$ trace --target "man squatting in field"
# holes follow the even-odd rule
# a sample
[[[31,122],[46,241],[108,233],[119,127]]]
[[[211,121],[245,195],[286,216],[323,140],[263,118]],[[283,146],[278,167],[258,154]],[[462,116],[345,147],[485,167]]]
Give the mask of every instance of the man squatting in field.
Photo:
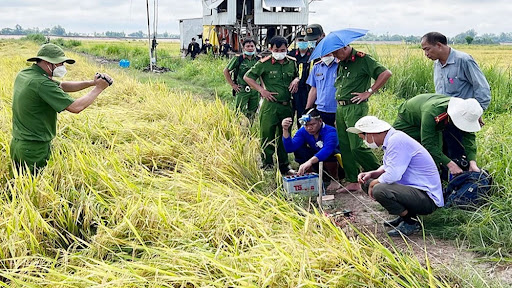
[[[353,127],[347,128],[347,132],[356,134],[367,143],[368,147],[375,149],[380,147],[384,150],[383,165],[376,170],[360,173],[358,177],[358,181],[368,195],[376,200],[391,214],[400,216],[392,221],[383,222],[385,226],[395,227],[387,233],[391,236],[409,235],[420,230],[420,224],[415,220],[416,215],[426,215],[431,213],[438,207],[444,206],[444,201],[440,179],[436,165],[431,155],[422,145],[403,132],[394,129],[386,122],[381,120],[374,116],[365,116],[358,120]]]
[[[247,38],[242,41],[243,54],[232,58],[231,59],[223,71],[225,79],[232,88],[235,93],[236,101],[236,107],[252,122],[259,105],[259,93],[250,87],[243,78],[244,74],[260,59],[255,55],[256,51],[256,43],[252,38]],[[233,71],[233,77],[229,74]]]
[[[262,159],[264,170],[273,167],[273,161],[272,157],[277,145],[277,153],[280,171],[283,175],[295,172],[290,169],[288,156],[282,144],[282,120],[289,117],[293,117],[293,111],[291,103],[291,95],[297,91],[299,82],[298,73],[295,61],[293,57],[287,55],[287,49],[288,43],[287,39],[281,36],[275,36],[270,41],[270,47],[273,54],[258,61],[245,75],[243,79],[254,89],[259,92],[261,96],[264,100],[260,109],[260,132],[261,146],[263,150]],[[256,79],[261,79],[261,85],[256,82]]]
[[[333,56],[340,60],[338,66],[337,77],[335,83],[338,106],[336,114],[336,124],[343,163],[346,177],[347,185],[341,189],[352,191],[359,190],[361,187],[357,180],[360,165],[364,171],[376,170],[380,165],[378,160],[371,150],[363,145],[363,141],[356,135],[347,132],[346,129],[354,126],[357,121],[368,113],[368,100],[373,93],[383,86],[392,75],[391,71],[386,68],[374,59],[374,58],[347,45],[333,52]],[[371,85],[371,78],[375,79],[375,83]]]
[[[489,106],[491,99],[490,87],[484,75],[478,65],[472,57],[466,53],[454,49],[447,45],[447,37],[438,32],[429,32],[422,37],[421,44],[426,57],[434,61],[434,75],[435,93],[465,99],[473,98],[477,100],[484,111]],[[463,148],[460,144],[462,140],[462,133],[452,124],[448,124],[443,133],[443,152],[451,159],[458,160],[462,159],[465,152]],[[457,169],[450,169],[450,172],[457,174],[461,173],[463,167],[457,167]],[[448,172],[443,168],[443,178]],[[480,125],[484,124],[480,117]]]
[[[286,118],[282,121],[283,135],[283,142],[285,149],[288,153],[294,153],[296,162],[300,164],[298,171],[299,176],[309,172],[318,171],[318,163],[323,161],[327,171],[334,179],[326,189],[327,191],[332,190],[337,190],[340,186],[338,180],[338,171],[339,165],[335,155],[340,153],[339,148],[336,128],[325,123],[324,122],[319,111],[315,108],[311,108],[298,120],[302,127],[298,130],[294,136],[290,137],[289,131],[293,121],[291,117]]]
[[[63,50],[59,46],[50,43],[42,45],[36,56],[28,59],[27,61],[36,61],[33,65],[20,71],[15,79],[12,105],[13,119],[13,127],[10,154],[15,169],[22,169],[26,166],[33,175],[46,166],[51,154],[51,140],[56,136],[56,129],[57,113],[65,110],[75,113],[79,113],[90,105],[104,89],[114,82],[108,74],[96,74],[92,80],[58,82],[52,78],[57,77],[64,77],[66,70],[64,63],[72,64],[76,61],[66,57]],[[95,87],[85,95],[75,100],[66,93],[79,91],[92,86]]]

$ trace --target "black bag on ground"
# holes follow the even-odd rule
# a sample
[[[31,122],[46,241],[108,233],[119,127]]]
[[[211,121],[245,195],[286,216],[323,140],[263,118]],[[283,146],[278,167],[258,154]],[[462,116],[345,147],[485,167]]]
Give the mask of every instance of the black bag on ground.
[[[481,172],[466,171],[452,179],[448,184],[444,191],[445,207],[458,207],[465,208],[478,206],[482,204],[484,199],[488,195],[492,185],[492,177],[486,170],[481,170]]]

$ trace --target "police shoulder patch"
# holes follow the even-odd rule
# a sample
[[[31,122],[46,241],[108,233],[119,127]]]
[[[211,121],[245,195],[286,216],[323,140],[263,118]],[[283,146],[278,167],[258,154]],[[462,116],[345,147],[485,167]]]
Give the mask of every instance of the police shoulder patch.
[[[271,59],[273,57],[270,55],[265,57],[264,57],[259,60],[261,63],[262,61],[262,63],[267,61]]]
[[[366,56],[366,53],[359,51],[355,54],[359,57],[362,58]]]

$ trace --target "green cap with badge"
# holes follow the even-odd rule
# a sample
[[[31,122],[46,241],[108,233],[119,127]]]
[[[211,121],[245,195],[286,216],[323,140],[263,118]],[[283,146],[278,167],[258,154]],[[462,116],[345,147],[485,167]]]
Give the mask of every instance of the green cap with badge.
[[[27,61],[32,61],[43,60],[53,64],[56,64],[65,62],[69,64],[73,64],[76,61],[72,59],[65,56],[64,52],[62,48],[54,44],[50,43],[42,45],[37,54],[37,56],[27,59]]]

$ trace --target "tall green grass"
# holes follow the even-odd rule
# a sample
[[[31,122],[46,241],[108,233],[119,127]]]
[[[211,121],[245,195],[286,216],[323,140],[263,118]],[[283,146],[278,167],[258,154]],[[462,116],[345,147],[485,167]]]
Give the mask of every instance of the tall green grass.
[[[428,259],[420,259],[384,246],[372,236],[356,232],[349,237],[320,213],[309,213],[287,201],[281,195],[281,190],[270,188],[257,163],[260,151],[258,141],[243,123],[243,118],[224,105],[220,100],[204,101],[196,95],[171,90],[163,83],[142,83],[127,74],[107,69],[117,82],[102,94],[92,106],[77,116],[63,111],[59,117],[58,135],[53,144],[53,156],[43,173],[36,177],[21,175],[13,179],[9,175],[10,108],[13,81],[17,72],[26,65],[24,61],[38,49],[34,44],[19,55],[8,54],[17,43],[0,44],[1,91],[0,145],[5,152],[0,154],[0,177],[3,187],[0,205],[0,285],[39,287],[391,287],[446,287],[460,283],[466,285],[467,281],[450,272],[430,267]],[[87,79],[103,68],[88,63],[83,57],[68,52],[78,63],[69,67],[68,80]]]

